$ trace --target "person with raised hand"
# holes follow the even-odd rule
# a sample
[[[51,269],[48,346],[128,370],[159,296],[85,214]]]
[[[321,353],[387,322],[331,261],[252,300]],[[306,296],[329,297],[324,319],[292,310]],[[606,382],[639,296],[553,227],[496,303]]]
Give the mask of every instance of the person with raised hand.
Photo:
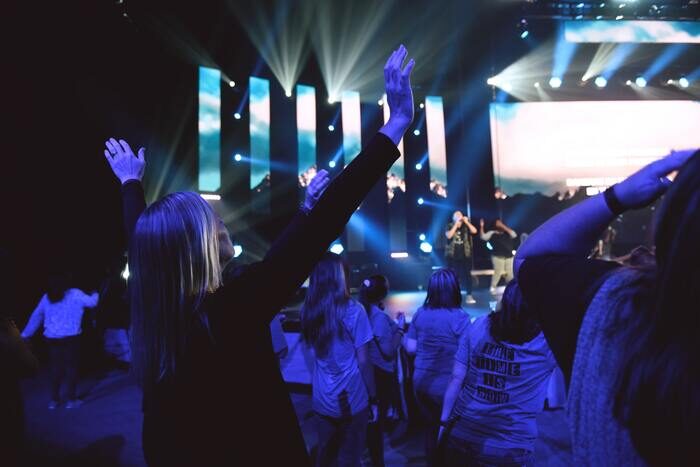
[[[400,155],[397,146],[413,119],[413,100],[410,82],[413,60],[404,65],[408,51],[402,46],[391,54],[384,69],[387,98],[392,116],[358,156],[333,181],[321,175],[306,202],[260,262],[243,267],[227,278],[222,273],[220,261],[220,221],[206,202],[197,193],[173,193],[145,208],[142,184],[144,150],[134,155],[127,143],[110,139],[106,156],[122,186],[124,214],[129,243],[132,366],[143,392],[143,448],[149,466],[212,465],[309,465],[309,456],[270,342],[269,323],[301,285],[376,182],[382,178]]]
[[[677,151],[646,166],[625,180],[553,217],[536,230],[518,251],[515,260],[516,275],[526,301],[536,311],[545,336],[569,385],[568,408],[575,465],[688,465],[695,460],[694,434],[700,431],[700,344],[700,265],[700,150]],[[623,266],[613,262],[586,259],[591,247],[611,222],[625,211],[649,205],[665,194],[657,219],[655,235],[655,259],[636,267]],[[673,183],[668,175],[678,171]]]

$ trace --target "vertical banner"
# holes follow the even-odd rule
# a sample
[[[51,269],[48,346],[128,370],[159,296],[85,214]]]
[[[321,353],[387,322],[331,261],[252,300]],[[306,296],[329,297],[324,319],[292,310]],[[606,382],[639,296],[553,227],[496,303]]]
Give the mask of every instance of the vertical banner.
[[[296,87],[296,108],[298,168],[299,186],[304,189],[316,174],[316,95],[314,87],[305,85],[298,84]]]
[[[388,175],[387,176],[387,194],[388,202],[391,203],[398,189],[405,194],[406,189],[405,182],[405,165],[404,146],[403,137],[397,145],[401,155],[392,166]],[[390,115],[390,110],[385,94],[382,99],[383,101],[383,118],[384,124],[388,122]]]
[[[264,199],[269,199],[270,183],[270,85],[269,80],[250,76],[249,84],[249,111],[250,133],[250,188],[253,192],[254,206],[261,209],[267,209]],[[258,195],[265,195],[264,198]]]
[[[432,193],[445,198],[447,197],[447,172],[445,130],[443,104],[442,97],[436,96],[427,96],[425,102],[425,108],[428,148],[429,159],[430,189]]]
[[[344,165],[348,165],[361,151],[361,140],[362,128],[360,96],[358,92],[352,91],[343,91],[341,103],[343,138]],[[357,212],[353,214],[347,228],[347,242],[349,251],[364,251],[364,230],[361,226],[360,212]]]
[[[347,165],[358,155],[361,150],[361,115],[360,96],[358,92],[352,91],[343,91],[341,103],[342,109],[343,143],[344,159],[344,164]]]
[[[221,150],[220,144],[221,134],[221,91],[220,87],[221,79],[221,72],[215,69],[203,67],[199,67],[198,94],[198,190],[208,192],[217,192],[221,186],[220,160]]]

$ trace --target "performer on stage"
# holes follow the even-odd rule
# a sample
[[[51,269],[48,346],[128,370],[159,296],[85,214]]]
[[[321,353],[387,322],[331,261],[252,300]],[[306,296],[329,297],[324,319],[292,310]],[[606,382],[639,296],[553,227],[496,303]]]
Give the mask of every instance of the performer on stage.
[[[452,218],[452,222],[448,223],[445,234],[447,239],[447,244],[445,250],[445,255],[449,268],[454,270],[457,274],[461,284],[466,291],[466,304],[474,304],[476,302],[472,295],[472,276],[471,278],[473,243],[472,236],[477,234],[477,230],[475,226],[470,223],[468,218],[460,211],[455,211]]]
[[[515,241],[517,234],[515,231],[503,223],[501,219],[496,219],[493,225],[493,229],[488,231],[484,231],[485,223],[481,218],[480,225],[480,237],[483,241],[488,242],[492,245],[492,260],[494,269],[490,289],[492,295],[496,295],[496,289],[501,277],[505,277],[506,285],[513,279],[513,260],[515,249]]]

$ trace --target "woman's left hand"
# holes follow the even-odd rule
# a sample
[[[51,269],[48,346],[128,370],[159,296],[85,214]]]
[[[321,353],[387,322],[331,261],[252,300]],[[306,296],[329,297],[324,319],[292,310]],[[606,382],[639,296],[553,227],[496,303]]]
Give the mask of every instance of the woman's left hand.
[[[311,211],[314,207],[327,187],[330,183],[330,178],[328,172],[325,170],[320,170],[317,174],[311,181],[308,186],[304,203],[304,207],[307,211]]]

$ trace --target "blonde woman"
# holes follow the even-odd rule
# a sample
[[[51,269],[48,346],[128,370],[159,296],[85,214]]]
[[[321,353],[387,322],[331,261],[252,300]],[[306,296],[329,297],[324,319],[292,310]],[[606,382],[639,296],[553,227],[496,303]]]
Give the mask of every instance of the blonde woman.
[[[311,182],[303,209],[294,218],[261,261],[236,272],[228,281],[223,281],[219,259],[221,245],[228,246],[221,223],[207,203],[196,193],[176,193],[166,196],[140,213],[145,205],[140,181],[145,162],[143,148],[135,156],[126,141],[108,140],[105,154],[121,184],[128,232],[133,230],[129,252],[133,367],[144,394],[143,446],[148,465],[308,465],[309,460],[299,426],[270,343],[269,323],[307,277],[375,183],[382,178],[400,154],[396,146],[413,119],[413,101],[409,78],[414,62],[403,65],[407,52],[402,45],[389,59],[384,71],[391,118],[369,144],[331,184],[323,171]]]

